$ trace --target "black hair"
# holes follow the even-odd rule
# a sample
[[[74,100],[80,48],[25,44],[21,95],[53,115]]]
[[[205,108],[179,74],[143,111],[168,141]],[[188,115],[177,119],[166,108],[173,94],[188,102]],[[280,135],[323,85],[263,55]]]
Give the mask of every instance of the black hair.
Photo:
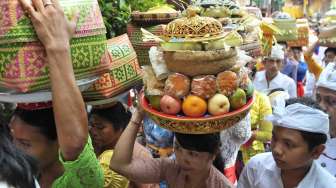
[[[268,96],[272,94],[273,93],[277,92],[278,91],[286,91],[282,88],[274,88],[276,89],[272,89],[268,94]]]
[[[297,50],[301,52],[302,52],[302,47],[291,47],[291,50]]]
[[[96,115],[110,122],[115,130],[124,130],[127,126],[131,118],[132,114],[132,113],[125,108],[122,103],[119,102],[114,105],[110,107],[106,108],[97,109],[93,108],[91,112],[91,115]]]
[[[207,152],[211,154],[215,154],[216,158],[213,162],[213,164],[219,171],[223,173],[224,167],[224,163],[220,153],[220,148],[221,144],[220,137],[219,133],[207,134],[202,134],[198,135],[188,134],[175,133],[175,136],[178,142],[184,149],[191,150],[199,152]]]
[[[322,144],[325,144],[327,140],[327,135],[322,133],[315,133],[304,131],[300,131],[301,134],[304,140],[308,145],[309,152],[310,151],[311,151],[316,147]],[[286,106],[296,103],[298,103],[317,109],[323,111],[319,104],[315,101],[310,98],[306,97],[301,97],[303,98],[295,98],[286,100]]]
[[[53,141],[57,140],[57,137],[56,126],[53,112],[53,108],[40,109],[36,110],[27,110],[19,108],[17,108],[14,113],[14,115],[18,117],[23,121],[28,124],[39,129],[40,132],[48,139]]]
[[[14,144],[11,142],[9,134],[4,125],[0,125],[0,164],[1,168],[0,173],[0,181],[4,181],[10,186],[21,188],[35,188],[35,178],[37,175],[37,163],[34,159],[23,152],[16,148]]]
[[[286,42],[285,42],[278,42],[278,44],[285,47],[286,49],[288,46]]]
[[[325,50],[324,54],[326,55],[328,52],[331,52],[335,54],[336,56],[336,48],[329,47]]]

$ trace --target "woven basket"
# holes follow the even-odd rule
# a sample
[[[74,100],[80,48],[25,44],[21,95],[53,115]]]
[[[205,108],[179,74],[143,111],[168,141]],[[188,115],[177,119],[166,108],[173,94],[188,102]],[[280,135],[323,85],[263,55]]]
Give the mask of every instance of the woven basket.
[[[298,47],[303,46],[307,46],[309,43],[309,28],[308,21],[304,19],[300,19],[299,21],[298,19],[296,24],[298,29],[298,38],[297,40],[293,40],[287,41],[288,46]]]
[[[298,30],[296,24],[296,20],[292,19],[274,19],[274,25],[280,29],[281,30],[281,34],[276,34],[275,36],[278,42],[286,42],[292,40],[297,40],[298,38]]]
[[[150,64],[148,50],[153,46],[157,46],[160,44],[156,42],[143,42],[142,37],[141,26],[139,26],[133,23],[129,23],[127,26],[127,33],[134,48],[138,57],[138,60],[141,66]],[[153,34],[158,36],[163,35],[164,27],[164,25],[155,25],[157,26],[142,27],[145,29]]]
[[[46,59],[45,49],[38,39],[29,18],[25,15],[18,0],[0,0],[0,8],[2,16],[0,16],[0,87],[16,90],[18,92],[30,92],[48,88],[50,84]],[[68,17],[76,12],[80,12],[79,20],[77,24],[76,32],[71,42],[71,56],[76,79],[81,79],[107,72],[111,66],[107,60],[106,45],[106,39],[105,35],[106,31],[97,0],[60,0],[60,3],[65,13]]]
[[[224,130],[233,126],[244,118],[246,117],[252,106],[254,100],[251,98],[246,105],[239,109],[229,113],[223,115],[206,117],[198,118],[182,117],[164,114],[152,108],[149,104],[143,93],[140,96],[140,103],[145,111],[154,122],[163,128],[170,130],[174,132],[182,133],[187,134],[206,134],[218,132]]]
[[[83,96],[86,101],[101,100],[108,99],[128,90],[132,87],[138,83],[141,83],[142,79],[142,74],[137,58],[137,56],[131,44],[127,34],[125,34],[108,40],[108,49],[112,66],[111,72],[105,74],[88,90],[83,93]]]
[[[181,16],[181,12],[177,11],[173,13],[146,13],[137,11],[133,11],[131,15],[132,15],[132,21],[140,25],[149,25],[166,24]]]

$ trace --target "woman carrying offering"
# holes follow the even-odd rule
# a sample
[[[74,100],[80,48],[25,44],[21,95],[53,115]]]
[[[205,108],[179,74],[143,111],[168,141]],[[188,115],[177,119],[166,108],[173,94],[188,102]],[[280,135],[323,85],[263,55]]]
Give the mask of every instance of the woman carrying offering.
[[[28,0],[20,0],[25,11],[31,19],[40,42],[44,45],[47,57],[46,62],[48,63],[52,94],[52,108],[36,110],[30,110],[18,108],[10,124],[11,132],[15,144],[21,149],[38,160],[39,164],[39,170],[40,174],[38,180],[41,187],[63,188],[67,187],[86,188],[99,188],[103,187],[103,173],[95,156],[92,145],[91,140],[88,135],[88,121],[84,103],[79,89],[76,83],[70,55],[70,40],[75,31],[76,21],[77,17],[70,21],[67,20],[62,10],[58,0],[33,0],[32,3]]]
[[[226,179],[222,173],[215,168],[212,164],[220,150],[220,138],[219,134],[190,135],[175,133],[174,150],[177,159],[161,158],[154,159],[137,156],[132,158],[132,154],[137,132],[140,126],[144,116],[143,111],[138,109],[133,115],[129,124],[121,136],[116,145],[113,157],[111,161],[110,166],[113,170],[127,177],[132,181],[144,183],[158,183],[161,181],[166,181],[169,188],[179,188],[183,187],[194,188],[230,188],[234,186]]]

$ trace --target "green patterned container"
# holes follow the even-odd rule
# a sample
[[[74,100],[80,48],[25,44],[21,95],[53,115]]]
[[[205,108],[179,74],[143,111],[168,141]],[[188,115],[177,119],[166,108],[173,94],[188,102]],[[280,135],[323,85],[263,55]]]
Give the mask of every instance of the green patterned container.
[[[107,41],[108,51],[109,51],[112,68],[110,72],[102,75],[100,79],[93,84],[88,90],[83,93],[83,96],[86,101],[96,101],[111,98],[128,90],[137,84],[142,82],[142,72],[138,62],[137,55],[126,33],[120,36],[113,38]]]
[[[5,88],[19,92],[31,92],[47,88],[50,86],[46,56],[44,48],[38,40],[29,18],[24,13],[18,0],[0,0],[0,87]],[[106,31],[97,0],[60,0],[60,3],[64,10],[65,14],[69,17],[78,11],[80,15],[75,35],[71,41],[71,55],[76,79],[81,79],[107,72],[111,65],[108,60],[106,48],[106,39],[105,35]]]

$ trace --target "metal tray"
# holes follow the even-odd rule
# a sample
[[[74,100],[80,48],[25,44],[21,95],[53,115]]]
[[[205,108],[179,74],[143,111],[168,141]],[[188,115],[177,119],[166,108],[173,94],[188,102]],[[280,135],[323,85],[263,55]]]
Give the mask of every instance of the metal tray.
[[[40,102],[51,101],[52,99],[52,94],[50,89],[48,90],[43,90],[35,92],[29,93],[17,93],[16,91],[10,90],[4,88],[0,88],[0,102],[17,103],[29,103]],[[89,78],[78,80],[76,82],[80,90],[83,91],[87,90],[93,83],[99,79],[99,76],[95,76]]]

